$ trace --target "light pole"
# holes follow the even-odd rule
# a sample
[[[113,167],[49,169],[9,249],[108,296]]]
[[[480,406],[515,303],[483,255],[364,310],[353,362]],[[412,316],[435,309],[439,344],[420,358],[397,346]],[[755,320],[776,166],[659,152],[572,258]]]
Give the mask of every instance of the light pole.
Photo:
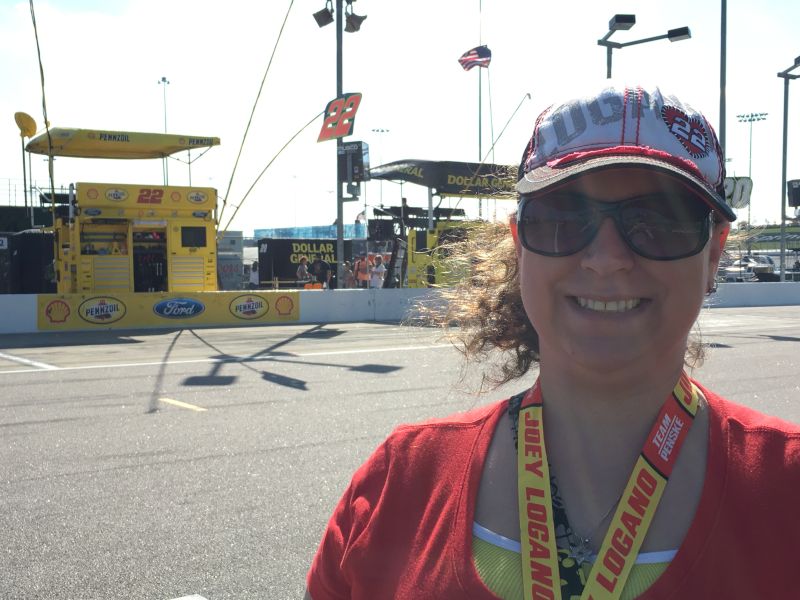
[[[357,15],[353,12],[352,3],[356,0],[336,0],[336,5],[334,9],[332,0],[326,0],[326,7],[312,15],[320,28],[334,22],[333,13],[335,14],[336,36],[336,62],[337,98],[341,98],[343,94],[342,76],[343,66],[343,54],[342,50],[343,36],[343,30],[350,33],[359,31],[366,16]],[[337,288],[343,282],[344,276],[343,268],[344,256],[343,188],[343,182],[338,164],[340,155],[344,154],[342,137],[336,139],[337,147],[336,153],[337,167],[337,240],[336,245],[337,267]],[[347,12],[343,8],[343,3],[347,4]],[[345,25],[343,29],[343,21]]]
[[[374,133],[382,135],[390,132],[390,129],[380,128],[373,128],[371,131]],[[380,179],[380,202],[383,207],[383,188],[382,184],[384,179]],[[382,143],[380,147],[381,149],[381,155],[379,159],[382,165]]]
[[[166,86],[170,84],[166,77],[162,76],[158,83],[158,84],[163,86],[163,97],[164,119],[164,133],[167,134],[167,114],[166,91]],[[163,161],[162,165],[164,180],[164,186],[168,185],[168,165],[166,156],[161,160]]]
[[[792,66],[776,75],[784,80],[784,101],[783,124],[782,170],[781,189],[781,214],[780,237],[780,280],[785,282],[785,277],[786,265],[785,261],[786,247],[786,229],[785,225],[786,219],[787,170],[788,119],[788,109],[789,81],[793,79],[797,79],[800,75],[789,73],[800,66],[800,56],[795,58]]]
[[[607,53],[607,78],[611,79],[612,71],[612,50],[663,39],[668,39],[672,42],[683,40],[691,38],[691,33],[689,27],[682,27],[670,30],[665,34],[622,43],[609,41],[609,39],[615,31],[624,30],[628,30],[635,25],[635,15],[629,14],[616,14],[609,22],[609,30],[604,37],[598,40],[598,45],[606,47]]]
[[[752,128],[753,122],[766,120],[767,114],[769,113],[750,113],[737,115],[738,122],[745,122],[749,123],[749,149],[748,172],[748,178],[752,179]],[[748,209],[747,226],[748,236],[747,240],[748,248],[748,255],[752,254],[752,243],[749,234],[751,227],[751,202],[748,202]]]

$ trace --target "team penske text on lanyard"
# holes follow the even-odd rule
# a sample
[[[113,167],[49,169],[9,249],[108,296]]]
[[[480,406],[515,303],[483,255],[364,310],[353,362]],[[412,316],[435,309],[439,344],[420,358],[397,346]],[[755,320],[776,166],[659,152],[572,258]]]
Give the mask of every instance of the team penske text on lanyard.
[[[610,600],[619,598],[644,540],[681,448],[697,411],[700,391],[683,372],[674,389],[663,405],[632,472],[580,598],[584,600]],[[519,419],[518,456],[518,487],[524,599],[529,600],[536,598],[562,600],[548,464],[544,445],[543,422],[543,400],[538,380],[522,401]]]

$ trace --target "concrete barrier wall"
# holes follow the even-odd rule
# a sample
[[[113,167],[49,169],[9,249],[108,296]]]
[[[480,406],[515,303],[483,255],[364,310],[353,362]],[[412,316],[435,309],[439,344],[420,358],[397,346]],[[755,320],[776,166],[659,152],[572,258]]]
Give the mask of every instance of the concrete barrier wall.
[[[37,295],[33,294],[0,294],[0,333],[20,333],[37,332]]]
[[[299,323],[329,323],[339,322],[400,321],[407,317],[416,299],[437,295],[436,290],[418,289],[398,289],[374,290],[316,290],[300,291],[300,314]],[[774,283],[730,283],[720,284],[717,292],[708,298],[706,305],[713,308],[792,305],[800,305],[800,283],[794,282]],[[0,333],[37,333],[37,295],[0,295]]]

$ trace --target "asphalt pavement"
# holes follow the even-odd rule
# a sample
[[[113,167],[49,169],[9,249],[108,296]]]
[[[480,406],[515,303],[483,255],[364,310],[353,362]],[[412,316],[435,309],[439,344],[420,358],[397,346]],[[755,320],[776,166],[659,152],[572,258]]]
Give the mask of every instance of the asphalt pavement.
[[[459,385],[460,357],[434,330],[377,323],[134,332],[100,332],[0,336],[0,440],[0,594],[1,598],[94,599],[127,598],[165,600],[183,597],[218,599],[302,598],[305,574],[328,516],[354,470],[395,425],[472,408],[525,388],[536,375],[480,397],[464,388],[478,383],[475,372]],[[800,306],[705,310],[699,328],[710,356],[695,374],[702,382],[728,398],[800,423]]]

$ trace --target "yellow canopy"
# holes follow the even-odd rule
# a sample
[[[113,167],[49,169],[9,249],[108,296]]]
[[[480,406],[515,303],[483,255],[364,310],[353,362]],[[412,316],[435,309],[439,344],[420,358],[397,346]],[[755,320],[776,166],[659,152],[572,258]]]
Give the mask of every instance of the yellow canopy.
[[[220,138],[154,133],[127,132],[64,128],[53,128],[49,130],[52,143],[52,153],[48,148],[48,137],[46,132],[31,140],[25,148],[28,152],[46,155],[70,157],[128,159],[160,158],[181,151],[220,145]]]

